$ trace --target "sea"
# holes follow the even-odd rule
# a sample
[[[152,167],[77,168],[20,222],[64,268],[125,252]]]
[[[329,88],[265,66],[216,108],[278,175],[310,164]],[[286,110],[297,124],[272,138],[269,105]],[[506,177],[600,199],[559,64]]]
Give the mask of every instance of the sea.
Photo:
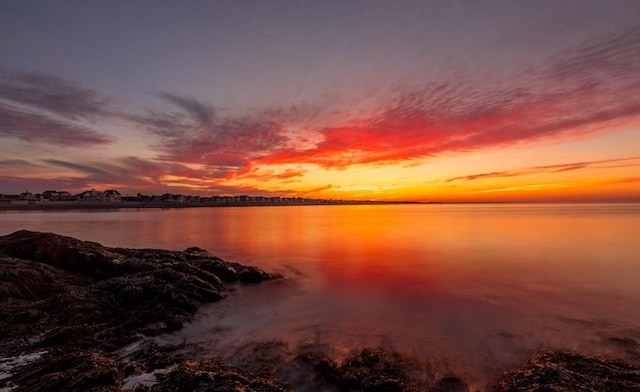
[[[276,342],[287,347],[319,347],[338,360],[363,347],[379,347],[425,361],[440,375],[454,374],[477,386],[542,349],[553,348],[618,359],[640,365],[640,204],[424,204],[295,206],[43,211],[0,211],[0,236],[22,229],[59,233],[112,247],[182,249],[196,245],[225,260],[251,265],[284,275],[282,279],[253,286],[238,286],[222,301],[202,307],[194,321],[178,332],[161,338],[166,341],[199,345],[205,353],[232,356],[251,342]]]

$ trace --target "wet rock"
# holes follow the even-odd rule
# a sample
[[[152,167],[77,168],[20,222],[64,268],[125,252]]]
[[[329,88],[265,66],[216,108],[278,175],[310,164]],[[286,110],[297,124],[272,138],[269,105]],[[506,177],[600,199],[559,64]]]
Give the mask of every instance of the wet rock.
[[[117,361],[115,351],[138,339],[141,334],[151,336],[179,329],[192,318],[202,304],[219,300],[224,297],[229,282],[249,280],[253,283],[275,277],[256,268],[223,261],[198,248],[190,248],[183,252],[148,249],[107,248],[95,243],[49,233],[20,231],[0,238],[0,332],[0,352],[5,356],[45,349],[52,354],[14,374],[0,383],[15,385],[24,390],[118,390],[124,364]],[[221,278],[212,271],[201,266],[214,263],[221,269],[237,271],[235,276]],[[251,279],[240,279],[238,272],[250,271]],[[142,370],[149,361],[134,361]]]
[[[187,362],[183,363],[165,375],[161,376],[158,383],[151,387],[149,391],[169,391],[180,392],[207,391],[234,392],[239,391],[254,392],[282,392],[290,390],[286,384],[270,378],[251,374],[232,367],[227,366],[218,361],[206,360],[199,362]]]
[[[250,284],[254,284],[266,280],[281,277],[276,274],[271,274],[254,267],[241,265],[240,264],[227,262],[215,258],[200,260],[199,267],[204,270],[208,271],[219,277],[223,282],[227,283],[240,282]]]
[[[48,354],[41,359],[25,366],[13,377],[12,381],[17,387],[17,391],[116,391],[120,389],[116,387],[121,384],[122,378],[114,360],[95,350],[86,351],[62,352],[55,351]]]
[[[535,357],[518,369],[505,373],[500,380],[493,384],[491,390],[495,392],[518,391],[550,391],[559,392],[582,391],[635,391],[640,390],[640,369],[621,362],[588,357],[578,354],[551,350]]]
[[[19,231],[0,238],[0,303],[10,302],[11,306],[0,307],[0,313],[4,316],[0,325],[13,332],[13,338],[29,332],[43,334],[40,346],[67,344],[79,347],[103,347],[126,343],[138,332],[155,334],[179,328],[192,317],[202,303],[220,300],[227,289],[224,282],[238,281],[255,283],[274,276],[257,269],[223,261],[213,257],[200,248],[189,248],[184,252],[144,249],[107,248],[95,243],[49,233]],[[225,273],[222,279],[214,273],[218,270],[234,271],[235,275]],[[215,263],[217,269],[201,268]],[[161,322],[165,328],[156,328]]]
[[[447,376],[449,377],[444,377],[439,380],[435,385],[434,392],[469,392],[469,387],[465,382],[459,378],[454,376]]]
[[[428,390],[430,382],[426,379],[420,376],[424,370],[420,364],[396,353],[390,353],[380,349],[365,349],[348,357],[339,365],[324,354],[319,352],[304,353],[296,357],[297,361],[310,365],[320,379],[335,386],[340,391],[349,391],[356,390],[366,392],[377,392],[390,391],[407,392]]]
[[[12,302],[31,301],[43,299],[55,294],[63,293],[72,287],[79,287],[90,283],[87,279],[79,275],[70,274],[45,264],[33,261],[29,261],[13,258],[0,258],[0,302],[14,301]]]
[[[186,249],[182,252],[189,258],[208,258],[212,257],[209,253],[209,252],[201,248],[197,247],[190,247]]]
[[[0,254],[16,258],[44,263],[68,272],[77,272],[100,278],[111,276],[115,274],[115,265],[112,261],[117,258],[108,248],[102,247],[99,243],[78,240],[74,238],[62,236],[51,233],[44,233],[22,230],[0,237]]]

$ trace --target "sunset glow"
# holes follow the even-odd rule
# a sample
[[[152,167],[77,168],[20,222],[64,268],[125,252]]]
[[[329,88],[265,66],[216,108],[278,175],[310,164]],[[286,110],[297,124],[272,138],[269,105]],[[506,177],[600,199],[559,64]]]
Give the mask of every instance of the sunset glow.
[[[338,2],[195,2],[184,8],[175,3],[133,2],[98,3],[2,1],[0,13],[0,193],[40,192],[48,188],[76,192],[88,189],[117,189],[123,194],[171,192],[198,195],[246,194],[365,200],[460,201],[640,201],[640,3],[631,1],[489,2],[354,1],[344,5]],[[136,29],[144,22],[144,34]]]

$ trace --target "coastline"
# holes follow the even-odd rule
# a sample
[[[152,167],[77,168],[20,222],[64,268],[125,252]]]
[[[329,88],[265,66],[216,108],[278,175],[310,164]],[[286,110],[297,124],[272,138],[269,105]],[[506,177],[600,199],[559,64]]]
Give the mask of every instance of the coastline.
[[[140,202],[136,201],[104,202],[82,201],[54,201],[50,202],[0,202],[0,211],[31,211],[54,210],[63,210],[134,209],[168,209],[191,208],[212,208],[235,207],[275,207],[298,206],[318,206],[341,205],[390,205],[413,204],[443,204],[435,202],[427,202],[427,203],[408,201],[316,201],[294,202],[245,202],[223,203],[202,203],[180,202]]]
[[[398,353],[367,347],[355,347],[352,355],[340,362],[314,347],[291,349],[277,342],[250,342],[251,354],[265,360],[252,367],[238,367],[203,354],[198,347],[182,345],[170,346],[158,344],[152,337],[177,330],[192,320],[203,304],[222,300],[237,284],[252,285],[267,280],[277,281],[280,277],[258,269],[224,261],[199,248],[188,248],[181,252],[152,249],[108,248],[96,243],[48,233],[21,231],[0,237],[0,325],[5,333],[0,341],[0,389],[5,390],[86,390],[94,388],[106,391],[194,390],[200,388],[219,390],[278,391],[300,390],[302,384],[327,390],[398,391],[469,391],[469,385],[457,375],[432,373],[427,364]],[[573,353],[546,351],[500,376],[484,388],[494,391],[522,391],[553,386],[556,391],[569,391],[581,386],[624,391],[640,386],[640,370],[624,363],[587,357]]]

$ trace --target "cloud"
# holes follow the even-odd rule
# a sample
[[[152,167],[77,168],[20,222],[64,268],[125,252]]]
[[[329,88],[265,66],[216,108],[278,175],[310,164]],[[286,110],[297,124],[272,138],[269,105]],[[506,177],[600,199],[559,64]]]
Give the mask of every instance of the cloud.
[[[623,122],[640,127],[640,55],[637,43],[640,39],[640,27],[582,44],[555,56],[537,61],[521,72],[505,73],[501,80],[474,80],[463,74],[408,89],[396,89],[369,108],[368,114],[352,113],[346,108],[340,115],[328,114],[335,107],[303,104],[282,108],[270,108],[248,114],[228,115],[205,101],[169,92],[155,93],[171,109],[165,110],[155,108],[134,114],[116,110],[114,101],[97,91],[54,77],[32,73],[3,73],[0,77],[0,136],[70,147],[91,147],[109,144],[112,139],[86,125],[90,121],[116,119],[133,128],[143,129],[152,136],[151,147],[156,154],[155,159],[124,157],[104,161],[74,162],[62,159],[50,159],[39,163],[74,172],[86,184],[107,183],[149,189],[165,184],[221,191],[235,189],[226,187],[223,182],[235,179],[259,181],[284,181],[303,176],[305,172],[293,169],[280,171],[268,165],[287,164],[311,164],[331,169],[345,169],[354,165],[412,164],[425,157],[512,146],[516,144],[569,138],[604,129],[610,124]],[[446,181],[478,181],[488,178],[583,170],[588,168],[635,164],[624,160],[581,162],[475,174],[452,178]]]
[[[288,193],[292,196],[300,197],[305,196],[311,194],[316,194],[334,188],[334,186],[330,184],[327,185],[303,190],[299,191],[292,191]]]
[[[13,169],[28,168],[41,167],[29,161],[22,159],[3,159],[1,160],[0,161],[0,169],[3,168],[9,168]]]
[[[126,190],[141,191],[160,191],[168,187],[179,188],[183,190],[191,190],[211,191],[215,189],[226,189],[222,183],[222,174],[211,168],[204,166],[192,167],[178,163],[129,156],[102,160],[91,160],[80,162],[58,159],[45,159],[37,162],[51,169],[51,172],[55,172],[55,168],[66,168],[65,176],[75,179],[74,184],[83,184],[81,188],[108,186]]]
[[[22,104],[73,120],[77,120],[85,118],[108,115],[110,106],[114,101],[94,90],[82,87],[73,83],[53,76],[30,72],[5,72],[0,75],[0,98],[9,101]]]
[[[68,147],[83,147],[108,144],[113,140],[109,137],[93,130],[83,123],[88,119],[103,118],[111,115],[110,108],[112,100],[95,91],[56,77],[32,72],[2,72],[0,76],[0,137],[10,137],[32,142],[43,142]]]
[[[391,102],[369,116],[340,126],[317,128],[322,140],[307,148],[285,147],[253,160],[253,164],[309,163],[328,168],[340,169],[359,164],[388,164],[451,152],[465,152],[535,142],[544,139],[568,138],[605,128],[610,122],[625,121],[640,125],[640,55],[637,44],[640,40],[640,27],[598,41],[586,43],[562,54],[531,65],[527,71],[504,76],[503,80],[490,85],[481,81],[454,78],[441,83],[433,83],[402,93]]]
[[[474,174],[450,178],[444,182],[464,181],[483,180],[481,179],[510,177],[546,173],[557,173],[577,170],[599,168],[610,168],[612,163],[617,164],[612,167],[630,167],[635,166],[640,167],[640,157],[624,158],[601,160],[568,163],[530,167],[511,171],[499,171],[495,172]]]
[[[64,161],[60,160],[49,159],[42,161],[45,163],[75,170],[86,174],[102,176],[107,176],[111,174],[107,171],[100,168],[87,165]]]
[[[30,191],[33,193],[38,193],[47,190],[67,190],[65,191],[74,190],[86,189],[90,188],[90,184],[83,178],[65,177],[47,178],[37,177],[38,178],[19,176],[0,176],[0,193],[17,194],[26,191]]]
[[[447,179],[446,182],[461,181],[459,180],[470,181],[480,179],[492,178],[511,177],[520,175],[521,173],[518,172],[501,171],[495,172],[475,174],[470,175],[451,178]]]
[[[211,126],[215,116],[215,110],[213,106],[207,104],[191,98],[183,97],[178,95],[165,92],[161,92],[156,95],[174,104],[185,111],[201,124],[207,126],[207,125]]]
[[[570,138],[605,129],[610,124],[624,122],[640,125],[640,60],[637,43],[640,39],[640,27],[584,43],[562,53],[533,63],[524,71],[504,75],[503,79],[490,83],[455,74],[448,80],[430,83],[407,90],[402,90],[370,111],[368,115],[356,118],[346,113],[342,122],[336,120],[323,115],[323,107],[308,105],[292,106],[288,108],[269,108],[251,115],[225,116],[205,101],[161,91],[155,95],[173,106],[173,110],[149,110],[143,115],[130,116],[129,120],[151,133],[158,140],[154,146],[160,160],[207,165],[226,178],[245,177],[257,166],[280,164],[312,164],[331,169],[345,169],[353,165],[371,164],[382,165],[399,163],[410,164],[418,159],[452,152],[457,153],[512,146],[518,144]],[[577,166],[556,169],[561,171],[580,170]],[[513,173],[485,173],[494,176],[509,176]]]
[[[105,135],[96,132],[88,128],[83,126],[57,120],[39,114],[21,110],[1,104],[0,105],[0,137],[16,138],[22,140],[30,142],[44,142],[64,147],[83,147],[103,145],[110,143],[112,139]]]
[[[197,100],[168,93],[161,93],[157,95],[178,108],[180,112],[165,112],[157,110],[148,111],[145,115],[130,117],[131,120],[140,125],[160,139],[156,147],[159,152],[159,159],[175,162],[202,164],[229,170],[238,170],[248,165],[251,158],[266,154],[289,141],[280,123],[267,113],[255,116],[218,116],[212,106]]]
[[[203,173],[197,173],[190,169],[178,164],[153,161],[130,156],[106,160],[98,160],[88,161],[80,163],[76,162],[58,159],[47,159],[39,161],[45,165],[70,169],[79,177],[85,178],[88,183],[107,183],[111,184],[115,183],[125,185],[138,185],[144,188],[151,184],[156,184],[160,182],[160,178],[168,173],[179,175],[196,176]]]

